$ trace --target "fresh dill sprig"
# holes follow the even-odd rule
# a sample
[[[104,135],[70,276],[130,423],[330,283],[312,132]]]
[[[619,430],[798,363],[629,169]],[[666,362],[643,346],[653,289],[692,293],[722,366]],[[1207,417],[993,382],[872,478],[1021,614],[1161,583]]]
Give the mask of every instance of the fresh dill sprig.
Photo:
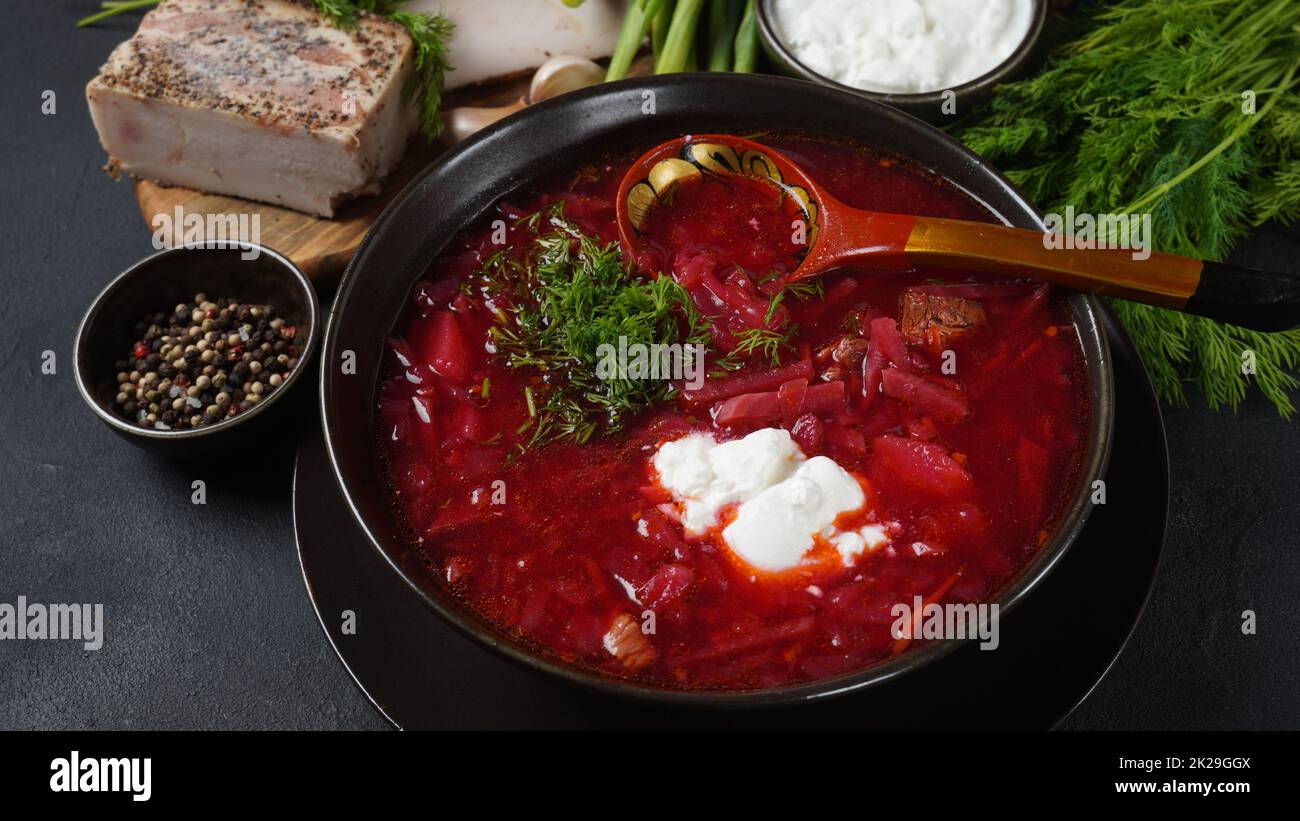
[[[773,321],[774,317],[782,302],[785,294],[784,289],[773,295],[770,300],[764,318],[764,325],[770,325]]]
[[[439,136],[444,128],[441,114],[442,92],[445,75],[452,67],[448,61],[448,43],[454,33],[455,25],[443,15],[395,11],[386,16],[404,27],[412,39],[415,50],[411,77],[403,91],[406,101],[415,100],[420,114],[421,132],[430,143]]]
[[[824,282],[820,276],[812,279],[803,279],[785,284],[781,293],[788,293],[803,302],[815,299],[823,299],[825,295],[825,289]]]
[[[617,370],[605,373],[599,366],[611,351],[628,351],[635,345],[669,344],[707,345],[710,330],[683,287],[670,277],[642,278],[627,264],[617,244],[603,244],[563,216],[562,202],[518,222],[534,233],[531,242],[520,252],[499,252],[487,260],[480,274],[486,293],[506,298],[512,309],[500,312],[490,334],[496,350],[509,367],[535,369],[539,379],[525,392],[530,418],[518,433],[529,433],[528,448],[563,440],[584,442],[598,433],[618,432],[636,413],[675,397],[674,383],[665,378],[644,378]]]
[[[1088,213],[1151,213],[1153,244],[1161,251],[1222,261],[1252,229],[1268,220],[1291,222],[1300,215],[1300,4],[1292,0],[1121,0],[1107,4],[1092,3],[1083,22],[1058,22],[1055,35],[1062,44],[1038,75],[999,87],[991,102],[953,127],[969,147],[996,164],[1046,210],[1061,213],[1067,205]],[[1135,341],[1160,396],[1169,403],[1185,404],[1189,383],[1213,406],[1237,409],[1252,384],[1288,419],[1294,414],[1300,351],[1300,330],[1267,335],[1152,306],[1116,301],[1115,309]],[[1243,374],[1242,357],[1247,348],[1256,354],[1256,374]]]
[[[773,328],[778,312],[788,293],[801,301],[824,297],[824,285],[819,278],[789,283],[771,295],[763,320],[763,327],[746,329],[735,334],[736,345],[729,353],[713,362],[712,376],[720,376],[743,367],[746,360],[756,356],[765,359],[770,366],[780,366],[782,351],[791,349],[799,327],[786,320],[781,328]],[[780,276],[776,271],[760,278],[760,283],[768,282]]]
[[[359,3],[354,0],[311,0],[317,9],[330,20],[331,24],[342,30],[350,30],[356,26],[358,12],[365,0]],[[375,3],[366,3],[369,11],[374,11]]]
[[[441,134],[443,123],[441,116],[441,97],[445,73],[451,69],[447,57],[449,41],[454,32],[454,24],[443,15],[401,11],[407,0],[311,0],[314,6],[336,28],[349,32],[357,27],[359,12],[367,12],[390,19],[401,25],[412,39],[414,50],[412,74],[403,90],[404,98],[408,104],[414,102],[418,110],[421,131],[431,143]],[[101,11],[78,21],[77,26],[84,27],[124,12],[152,7],[160,4],[163,0],[124,0],[120,2],[101,2]]]
[[[790,347],[794,336],[797,332],[797,326],[791,325],[782,331],[765,328],[750,328],[735,334],[737,344],[731,353],[741,357],[760,354],[771,364],[777,366],[781,365],[781,351]]]

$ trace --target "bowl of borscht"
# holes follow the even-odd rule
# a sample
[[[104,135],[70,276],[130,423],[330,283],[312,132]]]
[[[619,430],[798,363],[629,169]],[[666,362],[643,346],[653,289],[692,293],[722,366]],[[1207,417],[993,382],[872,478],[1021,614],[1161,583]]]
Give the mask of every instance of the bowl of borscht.
[[[655,234],[633,260],[619,246],[614,200],[625,169],[656,143],[693,134],[744,135],[792,158],[835,196],[858,208],[1042,227],[1039,211],[1001,175],[936,128],[860,96],[786,78],[711,74],[667,76],[605,84],[527,108],[454,148],[423,172],[381,216],[348,269],[332,309],[323,356],[321,402],[330,459],[351,511],[377,551],[430,609],[473,639],[519,663],[604,693],[693,706],[751,706],[801,701],[861,690],[940,659],[962,641],[927,638],[919,620],[925,609],[991,605],[1005,618],[1054,566],[1082,530],[1108,460],[1113,408],[1109,353],[1096,298],[1024,279],[911,269],[835,271],[814,282],[787,282],[801,239],[778,195],[728,193],[709,178],[647,221]]]

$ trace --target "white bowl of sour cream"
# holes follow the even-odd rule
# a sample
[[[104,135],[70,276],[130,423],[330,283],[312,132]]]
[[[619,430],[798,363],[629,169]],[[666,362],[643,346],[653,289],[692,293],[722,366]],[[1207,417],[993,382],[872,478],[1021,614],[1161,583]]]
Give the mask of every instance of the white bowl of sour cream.
[[[788,73],[873,97],[930,119],[964,112],[964,106],[987,93],[996,84],[1008,80],[1028,59],[1046,16],[1046,0],[759,0],[759,17],[764,44],[772,60]]]

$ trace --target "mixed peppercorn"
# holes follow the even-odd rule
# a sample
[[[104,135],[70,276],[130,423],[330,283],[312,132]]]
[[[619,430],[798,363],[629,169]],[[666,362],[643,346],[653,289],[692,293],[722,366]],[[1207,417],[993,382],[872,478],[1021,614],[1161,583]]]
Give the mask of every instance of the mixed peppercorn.
[[[136,325],[137,339],[128,358],[116,362],[116,406],[127,419],[142,427],[160,430],[183,430],[215,424],[252,409],[279,388],[298,364],[301,348],[296,340],[297,328],[278,316],[273,305],[246,304],[230,298],[211,299],[201,292],[190,302],[178,304],[170,313],[154,313]]]

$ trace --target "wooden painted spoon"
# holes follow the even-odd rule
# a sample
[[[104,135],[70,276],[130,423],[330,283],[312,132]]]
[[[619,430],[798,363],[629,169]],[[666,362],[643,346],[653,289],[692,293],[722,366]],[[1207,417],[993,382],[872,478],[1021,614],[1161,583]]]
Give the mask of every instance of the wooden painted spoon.
[[[643,242],[642,230],[653,207],[671,207],[669,194],[677,185],[712,175],[738,175],[773,185],[793,200],[805,223],[805,254],[790,280],[814,277],[835,268],[857,265],[877,270],[937,269],[1039,279],[1069,288],[1170,308],[1262,331],[1277,331],[1300,326],[1300,275],[1255,270],[1156,252],[1136,254],[1130,249],[1068,248],[1045,232],[967,221],[868,211],[852,208],[832,196],[792,161],[762,144],[738,136],[692,135],[663,143],[643,155],[625,174],[618,193],[617,216],[622,246],[635,257]]]

